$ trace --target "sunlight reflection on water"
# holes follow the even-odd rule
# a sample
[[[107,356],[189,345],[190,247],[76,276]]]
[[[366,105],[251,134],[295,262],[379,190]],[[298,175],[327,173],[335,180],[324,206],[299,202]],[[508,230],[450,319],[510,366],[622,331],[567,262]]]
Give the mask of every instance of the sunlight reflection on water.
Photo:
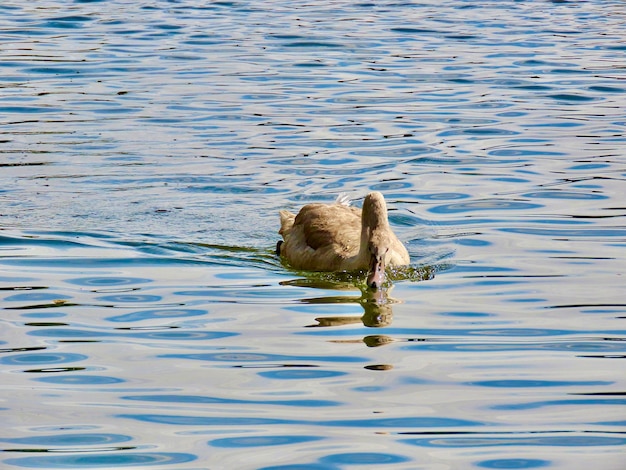
[[[327,469],[372,466],[384,468],[533,468],[622,470],[624,459],[624,345],[623,250],[626,245],[623,198],[626,88],[621,2],[466,2],[317,2],[258,4],[219,1],[203,5],[185,0],[164,5],[80,0],[68,5],[5,3],[1,7],[5,48],[0,106],[0,264],[2,405],[2,464],[8,468],[154,468]],[[289,271],[274,255],[280,209],[294,210],[309,201],[331,202],[343,191],[357,201],[372,189],[385,193],[392,226],[411,252],[411,267],[390,273],[392,283],[376,295],[363,289],[363,273],[315,274]]]

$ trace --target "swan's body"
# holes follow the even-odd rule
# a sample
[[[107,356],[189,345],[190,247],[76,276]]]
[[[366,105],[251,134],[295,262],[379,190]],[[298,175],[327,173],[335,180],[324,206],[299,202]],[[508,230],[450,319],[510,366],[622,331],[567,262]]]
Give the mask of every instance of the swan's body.
[[[351,207],[344,203],[338,202],[331,204],[306,204],[297,215],[284,210],[280,211],[281,227],[279,231],[285,241],[278,243],[277,252],[286,259],[293,268],[314,271],[347,271],[363,269],[368,271],[367,285],[374,288],[380,287],[384,281],[386,266],[400,266],[409,264],[410,260],[407,250],[392,231],[388,223],[386,203],[381,193],[373,192],[366,196],[362,210]]]

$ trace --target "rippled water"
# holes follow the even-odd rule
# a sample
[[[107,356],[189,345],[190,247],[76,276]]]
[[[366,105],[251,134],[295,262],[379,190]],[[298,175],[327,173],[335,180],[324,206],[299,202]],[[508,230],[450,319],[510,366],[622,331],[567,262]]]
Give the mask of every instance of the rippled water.
[[[529,468],[621,470],[626,467],[626,300],[624,294],[626,139],[626,12],[622,1],[248,2],[4,1],[0,8],[0,397],[2,468],[317,469],[362,468],[406,469]],[[383,191],[389,203],[391,224],[412,253],[411,273],[396,273],[394,286],[379,294],[363,292],[352,275],[318,275],[288,271],[274,256],[279,208],[295,210],[307,201],[331,201],[342,191],[357,199],[370,190]]]

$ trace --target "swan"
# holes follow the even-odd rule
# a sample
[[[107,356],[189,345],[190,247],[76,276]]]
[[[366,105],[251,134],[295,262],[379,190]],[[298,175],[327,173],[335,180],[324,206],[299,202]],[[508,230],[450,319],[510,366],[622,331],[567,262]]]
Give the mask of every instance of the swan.
[[[313,203],[303,206],[297,215],[285,210],[279,211],[281,226],[279,233],[284,240],[278,242],[276,251],[292,268],[313,271],[338,271],[367,270],[367,285],[371,288],[381,288],[385,280],[385,267],[390,266],[403,266],[409,264],[410,258],[407,250],[394,233],[389,225],[385,200],[381,192],[371,192],[365,198],[362,209],[350,207],[348,202],[340,198],[332,204]]]

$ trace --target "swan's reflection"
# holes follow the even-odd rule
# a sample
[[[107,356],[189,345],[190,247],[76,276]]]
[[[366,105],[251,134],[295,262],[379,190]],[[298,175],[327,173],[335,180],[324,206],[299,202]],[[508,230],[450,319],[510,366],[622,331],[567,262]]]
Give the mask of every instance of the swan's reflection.
[[[307,327],[329,327],[360,323],[368,327],[383,327],[388,326],[392,323],[393,317],[392,305],[400,302],[388,295],[389,289],[374,289],[362,288],[360,297],[354,296],[333,296],[306,298],[299,300],[303,303],[312,304],[359,304],[365,312],[361,316],[349,315],[320,317],[315,319],[317,323]],[[360,290],[353,283],[333,283],[329,281],[306,279],[296,279],[289,281],[285,281],[280,284],[293,286],[355,291]],[[373,341],[371,345],[381,345],[384,341],[377,344]]]
[[[387,290],[380,290],[372,291],[368,289],[361,291],[361,297],[349,296],[339,296],[303,299],[304,303],[325,303],[329,302],[338,303],[358,303],[363,309],[365,313],[361,316],[329,316],[316,318],[317,324],[309,325],[309,327],[324,327],[337,326],[362,322],[365,327],[382,327],[389,326],[393,320],[393,312],[392,305],[399,302],[388,296]]]

